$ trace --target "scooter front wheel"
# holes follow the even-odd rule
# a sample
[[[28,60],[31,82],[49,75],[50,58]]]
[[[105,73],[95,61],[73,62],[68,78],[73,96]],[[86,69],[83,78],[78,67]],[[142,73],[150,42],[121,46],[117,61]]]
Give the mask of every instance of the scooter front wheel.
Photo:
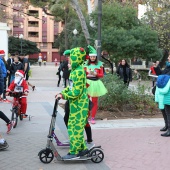
[[[47,148],[42,150],[41,150],[38,155],[41,162],[46,163],[46,164],[51,162],[53,160],[54,156],[54,155],[51,149]]]
[[[94,149],[90,152],[91,158],[92,156],[91,161],[95,163],[100,163],[104,158],[104,154],[102,150],[100,149]]]

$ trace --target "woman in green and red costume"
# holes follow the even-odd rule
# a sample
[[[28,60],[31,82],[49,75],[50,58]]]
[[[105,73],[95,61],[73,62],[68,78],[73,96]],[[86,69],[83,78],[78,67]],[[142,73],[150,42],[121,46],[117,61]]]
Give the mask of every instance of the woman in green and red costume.
[[[89,58],[84,65],[84,68],[86,72],[87,78],[87,84],[89,84],[89,86],[87,89],[88,96],[91,98],[93,105],[91,112],[90,114],[89,112],[89,121],[93,124],[95,124],[95,117],[97,112],[98,106],[98,97],[105,95],[107,92],[107,90],[104,85],[100,79],[101,78],[104,76],[103,66],[103,62],[99,61],[98,61],[97,57],[97,53],[95,49],[91,46],[90,45],[88,46],[89,52]]]

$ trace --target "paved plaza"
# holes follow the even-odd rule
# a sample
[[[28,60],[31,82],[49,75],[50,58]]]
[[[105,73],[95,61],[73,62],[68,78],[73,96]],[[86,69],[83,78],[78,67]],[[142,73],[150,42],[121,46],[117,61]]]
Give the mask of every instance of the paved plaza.
[[[161,132],[159,130],[163,125],[163,118],[155,119],[137,119],[109,120],[97,120],[97,124],[92,125],[93,139],[96,144],[102,146],[105,157],[102,163],[96,164],[90,161],[75,161],[60,162],[55,159],[49,164],[43,164],[39,159],[38,152],[46,147],[47,139],[55,97],[55,94],[63,89],[61,85],[57,88],[57,83],[58,77],[56,76],[57,68],[53,65],[47,63],[47,66],[31,66],[33,76],[28,81],[36,86],[36,90],[34,92],[30,87],[30,92],[28,98],[28,105],[27,114],[32,116],[31,121],[27,119],[18,122],[18,126],[8,135],[6,131],[5,121],[0,120],[0,133],[2,134],[9,144],[9,148],[3,151],[0,151],[0,170],[76,170],[150,170],[169,170],[170,155],[169,157],[170,149],[170,138],[165,138],[160,136]],[[64,113],[63,109],[59,106],[56,124],[56,128],[55,132],[61,141],[68,139],[67,132],[64,124],[63,117]],[[0,103],[0,108],[9,118],[11,114],[10,110],[11,108],[11,104],[4,103]],[[62,156],[68,153],[68,147],[59,147],[54,143],[57,149]],[[61,103],[64,103],[64,100],[60,100]],[[132,81],[132,86],[134,85]]]

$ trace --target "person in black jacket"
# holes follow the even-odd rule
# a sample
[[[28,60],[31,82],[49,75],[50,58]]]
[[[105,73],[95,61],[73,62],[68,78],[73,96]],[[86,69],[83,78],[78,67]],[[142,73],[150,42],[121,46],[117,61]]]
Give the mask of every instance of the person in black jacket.
[[[11,74],[10,69],[13,62],[14,62],[14,58],[15,54],[11,54],[11,55],[7,60],[7,67],[8,81],[8,88],[10,84]]]
[[[65,89],[67,86],[68,81],[69,79],[70,71],[68,65],[68,58],[67,56],[63,62],[62,66],[61,67],[61,71],[63,71],[64,87]]]
[[[57,73],[55,74],[58,75],[58,80],[57,87],[59,87],[61,79],[61,70],[63,63],[61,60],[60,63]]]
[[[132,80],[132,71],[130,67],[125,59],[122,59],[118,67],[116,72],[119,77],[124,81],[124,85],[125,83],[128,87],[129,86],[129,82],[133,81]]]
[[[18,56],[15,56],[14,59],[14,61],[11,65],[10,71],[11,75],[10,83],[14,80],[15,72],[18,70],[23,70],[24,72],[24,66],[23,65],[19,60]]]

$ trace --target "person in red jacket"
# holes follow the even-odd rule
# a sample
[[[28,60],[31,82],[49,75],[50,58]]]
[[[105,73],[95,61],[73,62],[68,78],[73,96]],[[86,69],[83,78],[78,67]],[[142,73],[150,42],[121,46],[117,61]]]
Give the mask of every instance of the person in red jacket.
[[[84,68],[86,72],[87,78],[87,84],[90,86],[87,88],[87,92],[90,99],[91,97],[92,104],[93,102],[93,106],[91,112],[90,114],[89,112],[89,121],[93,124],[95,124],[95,117],[97,112],[98,106],[98,97],[105,95],[107,92],[107,90],[101,80],[100,80],[104,75],[103,63],[97,59],[97,53],[95,49],[91,46],[90,45],[88,46],[89,50],[89,58],[84,65]]]
[[[156,66],[156,62],[153,62],[152,66],[150,68],[149,73],[149,77],[150,75],[154,75],[152,78],[152,87],[156,86],[155,85],[155,83],[157,79],[156,77],[157,75],[155,70]],[[154,76],[155,76],[155,77],[154,78]]]
[[[13,91],[16,92],[21,92],[24,94],[21,97],[21,101],[20,99],[21,103],[20,103],[21,105],[21,114],[23,114],[23,118],[26,118],[27,117],[26,113],[27,107],[27,96],[29,91],[28,89],[28,85],[25,79],[24,78],[24,72],[21,70],[17,70],[15,74],[15,78],[11,83],[7,90],[6,96],[7,95],[9,95],[9,92]],[[16,100],[15,97],[14,100]]]

